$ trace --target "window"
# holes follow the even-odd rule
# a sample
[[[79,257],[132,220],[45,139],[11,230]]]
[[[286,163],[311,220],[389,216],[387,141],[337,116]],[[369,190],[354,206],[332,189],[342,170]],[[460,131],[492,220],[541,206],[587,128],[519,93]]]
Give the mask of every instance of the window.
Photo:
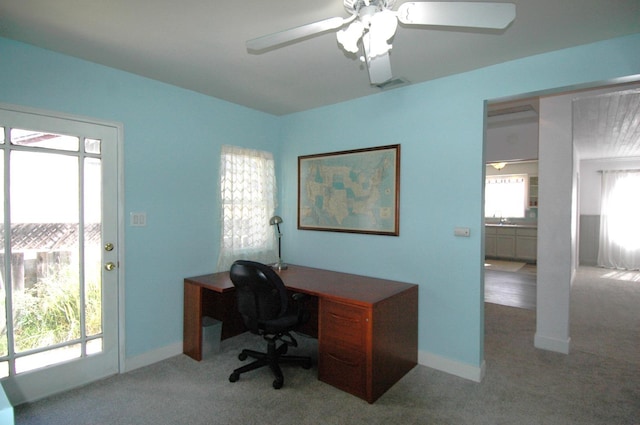
[[[485,184],[485,217],[498,218],[506,217],[519,218],[524,218],[527,192],[527,174],[513,175],[487,176]]]
[[[620,269],[635,270],[640,270],[640,199],[639,195],[640,181],[640,171],[634,170],[627,171],[602,171],[602,187],[600,233],[598,260],[598,266]]]
[[[247,259],[264,263],[275,262],[277,258],[275,232],[269,221],[275,212],[276,202],[276,186],[274,160],[272,153],[224,145],[222,149],[220,167],[221,223],[221,244],[217,271],[228,270],[233,262],[238,259]]]

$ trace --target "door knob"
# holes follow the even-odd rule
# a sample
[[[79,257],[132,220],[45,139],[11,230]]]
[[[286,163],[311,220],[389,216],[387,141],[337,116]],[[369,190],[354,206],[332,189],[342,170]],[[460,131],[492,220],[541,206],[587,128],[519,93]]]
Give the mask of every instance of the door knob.
[[[115,263],[111,262],[107,262],[104,267],[107,271],[111,271],[115,269],[116,267]]]

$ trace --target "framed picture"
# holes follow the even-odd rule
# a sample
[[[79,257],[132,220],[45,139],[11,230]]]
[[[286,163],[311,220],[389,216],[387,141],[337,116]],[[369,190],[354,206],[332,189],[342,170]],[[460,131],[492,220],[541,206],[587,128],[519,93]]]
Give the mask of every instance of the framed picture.
[[[399,236],[400,145],[385,146],[304,156],[298,157],[298,229],[326,231],[360,233]]]

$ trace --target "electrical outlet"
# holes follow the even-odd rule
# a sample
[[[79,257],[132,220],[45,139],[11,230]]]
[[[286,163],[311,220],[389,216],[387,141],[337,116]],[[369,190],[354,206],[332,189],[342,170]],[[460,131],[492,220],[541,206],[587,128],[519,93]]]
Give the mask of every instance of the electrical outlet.
[[[470,235],[470,229],[465,227],[457,227],[455,228],[454,229],[454,235],[456,236],[465,237],[469,237]]]

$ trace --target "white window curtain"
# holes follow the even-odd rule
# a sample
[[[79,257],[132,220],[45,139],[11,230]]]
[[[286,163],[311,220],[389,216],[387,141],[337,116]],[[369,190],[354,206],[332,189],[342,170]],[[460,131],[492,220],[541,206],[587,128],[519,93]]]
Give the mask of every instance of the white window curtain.
[[[631,270],[640,270],[640,169],[631,171],[602,171],[602,185],[600,231],[598,259],[597,264],[602,267]]]
[[[217,271],[227,271],[235,260],[244,259],[267,263],[271,263],[277,260],[276,238],[274,228],[269,223],[270,218],[274,215],[276,206],[276,181],[273,155],[267,152],[224,145],[222,149],[220,167],[221,221],[221,244],[217,267]]]

